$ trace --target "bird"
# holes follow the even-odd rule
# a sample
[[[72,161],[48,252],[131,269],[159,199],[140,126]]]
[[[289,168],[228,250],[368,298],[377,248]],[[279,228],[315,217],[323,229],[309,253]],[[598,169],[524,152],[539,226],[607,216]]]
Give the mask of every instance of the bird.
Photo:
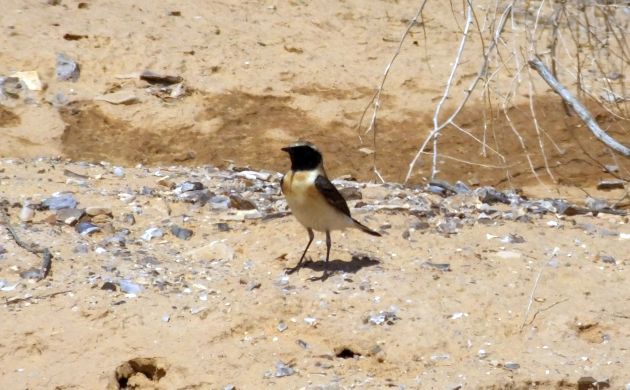
[[[347,203],[335,186],[328,178],[324,168],[322,153],[315,145],[307,141],[297,141],[288,146],[280,149],[288,154],[291,162],[291,169],[281,178],[281,190],[294,217],[306,228],[309,238],[308,242],[299,261],[295,267],[288,270],[289,275],[299,269],[314,238],[314,231],[325,232],[327,248],[323,279],[328,277],[328,267],[331,245],[331,231],[349,228],[355,228],[374,236],[381,236],[381,234],[360,223],[352,217]]]

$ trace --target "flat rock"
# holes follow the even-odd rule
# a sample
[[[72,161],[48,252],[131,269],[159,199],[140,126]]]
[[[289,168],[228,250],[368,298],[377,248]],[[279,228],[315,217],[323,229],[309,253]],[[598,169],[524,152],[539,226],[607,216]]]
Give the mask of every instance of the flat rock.
[[[176,84],[182,82],[183,78],[179,76],[166,75],[158,74],[150,70],[144,70],[140,75],[139,79],[146,81],[151,84],[160,84],[167,85]]]
[[[23,85],[27,88],[32,91],[41,91],[43,88],[43,84],[40,79],[38,73],[35,71],[19,71],[11,76],[18,78]]]
[[[66,193],[61,193],[45,199],[42,202],[42,206],[47,209],[51,210],[68,209],[66,208],[72,209],[76,207],[78,203],[72,194]]]
[[[86,214],[92,217],[99,215],[112,215],[112,211],[111,208],[107,207],[96,206],[86,207],[85,212]]]
[[[64,223],[68,225],[72,225],[76,224],[79,220],[85,213],[84,209],[69,208],[65,209],[61,209],[57,210],[56,215],[57,220]]]
[[[176,237],[183,240],[187,240],[191,238],[194,232],[190,229],[180,227],[176,225],[175,225],[170,228],[171,233]]]
[[[598,183],[597,188],[599,190],[607,190],[620,189],[624,189],[625,183],[625,181],[621,180],[603,180]]]

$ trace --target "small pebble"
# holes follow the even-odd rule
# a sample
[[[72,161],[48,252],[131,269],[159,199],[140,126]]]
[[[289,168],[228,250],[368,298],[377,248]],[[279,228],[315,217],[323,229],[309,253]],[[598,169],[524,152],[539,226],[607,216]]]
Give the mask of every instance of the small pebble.
[[[276,363],[276,368],[275,377],[281,377],[290,376],[294,374],[295,373],[294,369],[284,363],[280,361]]]
[[[194,232],[190,229],[180,227],[176,225],[173,225],[170,229],[171,233],[176,237],[183,240],[187,240],[191,238]]]
[[[288,329],[288,325],[284,322],[281,321],[277,326],[277,330],[280,332],[283,332]]]
[[[426,269],[433,269],[445,272],[450,271],[451,271],[450,264],[448,263],[435,263],[428,261],[426,261],[421,264],[421,268]]]
[[[131,213],[127,213],[123,215],[122,219],[123,223],[130,225],[134,225],[136,223],[134,215]]]
[[[201,306],[203,307],[196,307],[190,308],[190,313],[194,315],[198,314],[208,309],[205,307]]]
[[[79,222],[75,227],[75,231],[77,231],[80,235],[85,236],[89,235],[100,230],[101,229],[97,226],[89,222]]]
[[[224,232],[230,231],[230,228],[228,224],[223,222],[219,222],[221,223],[217,223],[216,225],[219,231]]]
[[[384,324],[393,325],[398,318],[396,314],[397,310],[393,305],[389,310],[385,311],[381,311],[377,314],[369,315],[368,322],[374,325],[380,325]]]
[[[121,178],[125,176],[125,172],[123,168],[121,167],[114,167],[112,171],[112,173],[116,176]]]
[[[41,279],[43,275],[42,274],[42,269],[31,268],[28,270],[24,271],[19,274],[21,278],[26,279]]]
[[[128,280],[124,279],[119,281],[119,286],[122,292],[129,294],[137,295],[141,292],[142,288],[141,286]]]
[[[252,291],[261,287],[261,283],[258,281],[251,281],[247,284],[246,289],[248,291]]]
[[[52,210],[56,210],[68,208],[72,209],[76,207],[78,203],[75,199],[72,194],[66,193],[62,193],[60,194],[53,194],[53,196],[49,198],[44,199],[42,202],[42,206],[47,209]]]
[[[106,283],[105,281],[101,287],[101,290],[112,291],[117,291],[117,287],[114,283],[107,281]]]
[[[217,210],[224,210],[229,208],[231,202],[229,197],[221,195],[212,196],[209,200],[211,208]]]
[[[437,227],[438,232],[445,234],[453,234],[457,233],[458,229],[457,222],[453,219],[448,219],[438,224]]]
[[[203,184],[199,182],[195,182],[185,181],[176,186],[175,190],[177,193],[181,193],[191,191],[196,191],[201,190],[204,188]]]
[[[183,201],[197,204],[198,203],[204,205],[208,202],[212,194],[206,189],[198,190],[184,192],[176,196],[178,199]]]
[[[81,254],[84,253],[88,253],[89,249],[89,245],[86,243],[78,243],[73,249],[73,253]]]
[[[136,195],[129,193],[124,192],[118,194],[118,198],[123,202],[128,204],[136,200]]]
[[[465,317],[469,316],[468,315],[467,313],[459,312],[455,312],[448,318],[456,320]]]
[[[19,217],[22,222],[31,222],[34,216],[35,212],[30,206],[27,202],[25,202],[20,212]]]
[[[438,355],[433,355],[429,358],[433,361],[444,361],[449,359],[450,357],[449,355],[445,354],[436,354]]]
[[[64,223],[68,225],[73,225],[85,214],[84,210],[80,209],[72,208],[61,209],[57,210],[56,215],[57,220]]]
[[[309,316],[304,318],[304,321],[307,325],[312,326],[316,325],[317,321],[317,319]]]
[[[283,286],[285,286],[289,284],[289,276],[287,275],[281,275],[275,282],[275,284],[282,287]]]
[[[523,237],[517,234],[512,233],[502,237],[500,241],[504,243],[524,243],[525,241]]]
[[[80,75],[80,67],[78,63],[67,55],[63,53],[58,53],[56,59],[56,76],[58,80],[63,81],[77,81]]]
[[[150,241],[154,238],[162,238],[164,234],[163,230],[159,228],[155,227],[153,227],[148,229],[142,234],[141,238],[146,241]]]
[[[607,255],[599,255],[598,257],[600,261],[610,264],[617,264],[616,260],[614,257]]]

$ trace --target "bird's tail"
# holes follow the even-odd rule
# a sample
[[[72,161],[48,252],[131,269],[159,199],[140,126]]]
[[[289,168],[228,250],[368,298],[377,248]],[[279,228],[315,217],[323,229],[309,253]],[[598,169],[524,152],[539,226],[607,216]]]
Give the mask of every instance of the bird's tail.
[[[353,218],[354,224],[355,222],[355,227],[363,231],[364,232],[374,236],[381,236],[381,234],[371,229],[357,221]]]

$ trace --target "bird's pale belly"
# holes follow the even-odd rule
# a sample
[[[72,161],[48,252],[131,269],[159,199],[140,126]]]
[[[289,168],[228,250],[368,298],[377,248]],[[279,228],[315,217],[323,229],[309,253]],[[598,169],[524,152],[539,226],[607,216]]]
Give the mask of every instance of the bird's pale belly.
[[[309,199],[305,197],[301,198],[309,200],[303,201],[294,196],[287,196],[287,202],[293,214],[300,223],[307,227],[318,231],[337,230],[345,229],[354,225],[353,221],[347,216],[338,211],[325,202],[324,198],[318,199]]]

